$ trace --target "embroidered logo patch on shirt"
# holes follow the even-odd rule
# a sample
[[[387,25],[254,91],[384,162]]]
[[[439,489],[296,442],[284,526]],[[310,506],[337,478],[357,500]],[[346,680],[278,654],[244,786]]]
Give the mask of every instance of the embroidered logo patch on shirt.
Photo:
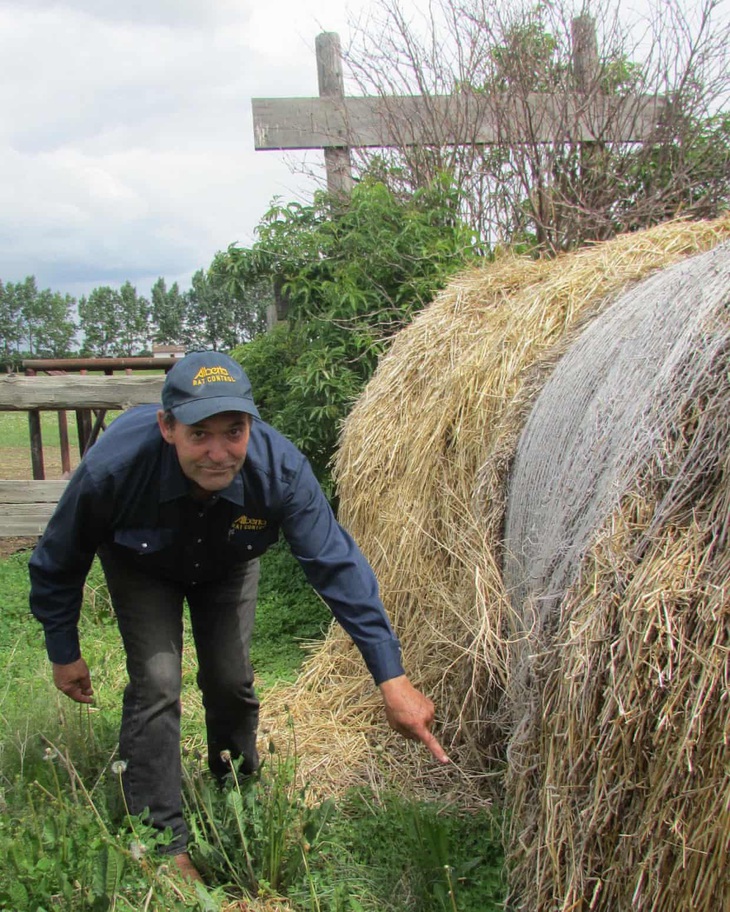
[[[213,382],[226,382],[235,383],[236,379],[231,376],[227,368],[222,366],[216,367],[201,367],[193,379],[192,384],[194,387]]]
[[[268,523],[267,520],[263,519],[249,517],[244,514],[238,517],[233,523],[231,527],[231,531],[260,531],[267,527]]]

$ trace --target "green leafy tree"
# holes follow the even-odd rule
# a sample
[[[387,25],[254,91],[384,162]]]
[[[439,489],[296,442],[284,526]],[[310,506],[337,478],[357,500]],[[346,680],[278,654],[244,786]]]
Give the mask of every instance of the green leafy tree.
[[[94,289],[87,298],[81,298],[78,307],[80,327],[84,335],[82,353],[88,356],[101,357],[117,357],[138,355],[148,346],[150,334],[149,318],[150,308],[148,300],[137,293],[136,288],[127,281],[118,290],[107,286],[101,286]]]
[[[121,287],[118,293],[118,317],[120,329],[116,343],[112,346],[112,350],[115,355],[128,357],[138,355],[144,350],[149,348],[150,338],[150,304],[146,298],[138,294],[136,289],[128,280]]]
[[[100,286],[92,290],[88,297],[81,297],[78,306],[80,325],[83,334],[82,355],[98,357],[108,357],[114,354],[117,340],[121,331],[119,292],[108,286]]]
[[[274,206],[257,228],[258,240],[252,248],[231,247],[215,263],[216,274],[242,296],[249,286],[266,278],[288,310],[289,328],[271,345],[261,340],[238,351],[251,372],[254,388],[271,389],[276,363],[267,367],[260,351],[269,348],[286,380],[286,402],[282,405],[283,390],[278,386],[276,424],[307,453],[320,479],[325,482],[341,422],[373,371],[391,336],[434,296],[452,274],[473,255],[472,234],[457,219],[459,199],[449,181],[441,179],[409,195],[398,196],[380,181],[367,177],[356,186],[349,202],[333,215],[330,198],[318,193],[310,207],[296,204]],[[289,357],[282,358],[279,344],[286,344]]]
[[[18,358],[23,335],[21,306],[13,284],[8,282],[7,286],[0,280],[0,359],[4,367],[12,367]]]
[[[38,289],[35,277],[29,275],[21,283],[0,284],[0,337],[2,341],[1,357],[5,365],[10,366],[25,356],[58,358],[68,356],[72,346],[76,328],[72,315],[75,300],[70,296],[51,291]]]
[[[76,330],[76,326],[71,314],[76,303],[73,297],[46,289],[35,293],[34,297],[28,299],[23,311],[23,329],[26,346],[29,354],[39,357],[54,358],[64,358],[70,355]]]
[[[186,341],[185,324],[186,300],[176,281],[168,290],[164,278],[160,277],[151,288],[151,317],[154,328],[153,337],[155,342],[161,344],[182,344]]]
[[[189,345],[219,350],[229,350],[252,338],[266,327],[266,299],[260,282],[255,282],[247,289],[233,286],[222,279],[214,261],[210,271],[199,270],[193,275],[191,287],[186,296],[187,341]]]
[[[279,322],[269,331],[258,335],[250,341],[232,351],[231,355],[243,366],[252,382],[255,400],[262,418],[286,434],[289,425],[288,412],[291,406],[291,375],[296,372],[297,365],[306,348],[306,343],[303,335],[293,330],[289,322]]]

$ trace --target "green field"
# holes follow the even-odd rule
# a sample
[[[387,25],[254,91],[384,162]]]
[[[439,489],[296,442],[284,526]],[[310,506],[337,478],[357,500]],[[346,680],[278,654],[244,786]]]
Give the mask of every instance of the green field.
[[[259,779],[218,791],[209,783],[200,752],[203,741],[202,711],[194,682],[194,657],[185,653],[184,734],[185,793],[193,836],[192,855],[206,875],[207,889],[182,886],[155,857],[154,836],[139,818],[126,818],[115,761],[121,695],[125,679],[123,654],[100,569],[93,567],[82,614],[81,637],[96,689],[93,709],[72,704],[53,689],[38,624],[28,614],[27,550],[0,561],[0,846],[0,909],[21,912],[100,910],[238,910],[241,895],[257,896],[252,909],[329,912],[495,912],[505,896],[499,822],[488,809],[475,811],[366,790],[350,791],[336,802],[312,803],[297,770],[297,757],[269,754]],[[303,657],[300,642],[322,637],[330,615],[308,587],[302,573],[285,548],[277,546],[265,556],[252,655],[262,698],[274,682],[295,679]]]

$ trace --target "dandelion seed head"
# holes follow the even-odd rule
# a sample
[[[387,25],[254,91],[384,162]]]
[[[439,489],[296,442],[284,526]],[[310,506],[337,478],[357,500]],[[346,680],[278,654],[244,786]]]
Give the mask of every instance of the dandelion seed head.
[[[121,775],[126,771],[128,764],[126,760],[116,760],[111,765],[111,770],[114,775]]]
[[[148,849],[148,847],[136,840],[133,840],[130,845],[130,852],[135,861],[140,861],[145,855]]]

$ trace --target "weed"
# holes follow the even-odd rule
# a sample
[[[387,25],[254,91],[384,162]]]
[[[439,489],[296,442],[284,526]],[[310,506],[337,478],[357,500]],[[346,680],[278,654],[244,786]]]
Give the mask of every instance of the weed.
[[[279,894],[297,879],[306,864],[306,858],[319,841],[333,807],[331,801],[313,807],[306,800],[306,787],[299,785],[295,753],[279,754],[270,743],[268,758],[255,775],[241,776],[236,762],[231,762],[231,772],[222,786],[210,780],[200,769],[186,772],[186,794],[191,831],[193,835],[193,853],[202,868],[222,876],[238,890],[258,894]]]

